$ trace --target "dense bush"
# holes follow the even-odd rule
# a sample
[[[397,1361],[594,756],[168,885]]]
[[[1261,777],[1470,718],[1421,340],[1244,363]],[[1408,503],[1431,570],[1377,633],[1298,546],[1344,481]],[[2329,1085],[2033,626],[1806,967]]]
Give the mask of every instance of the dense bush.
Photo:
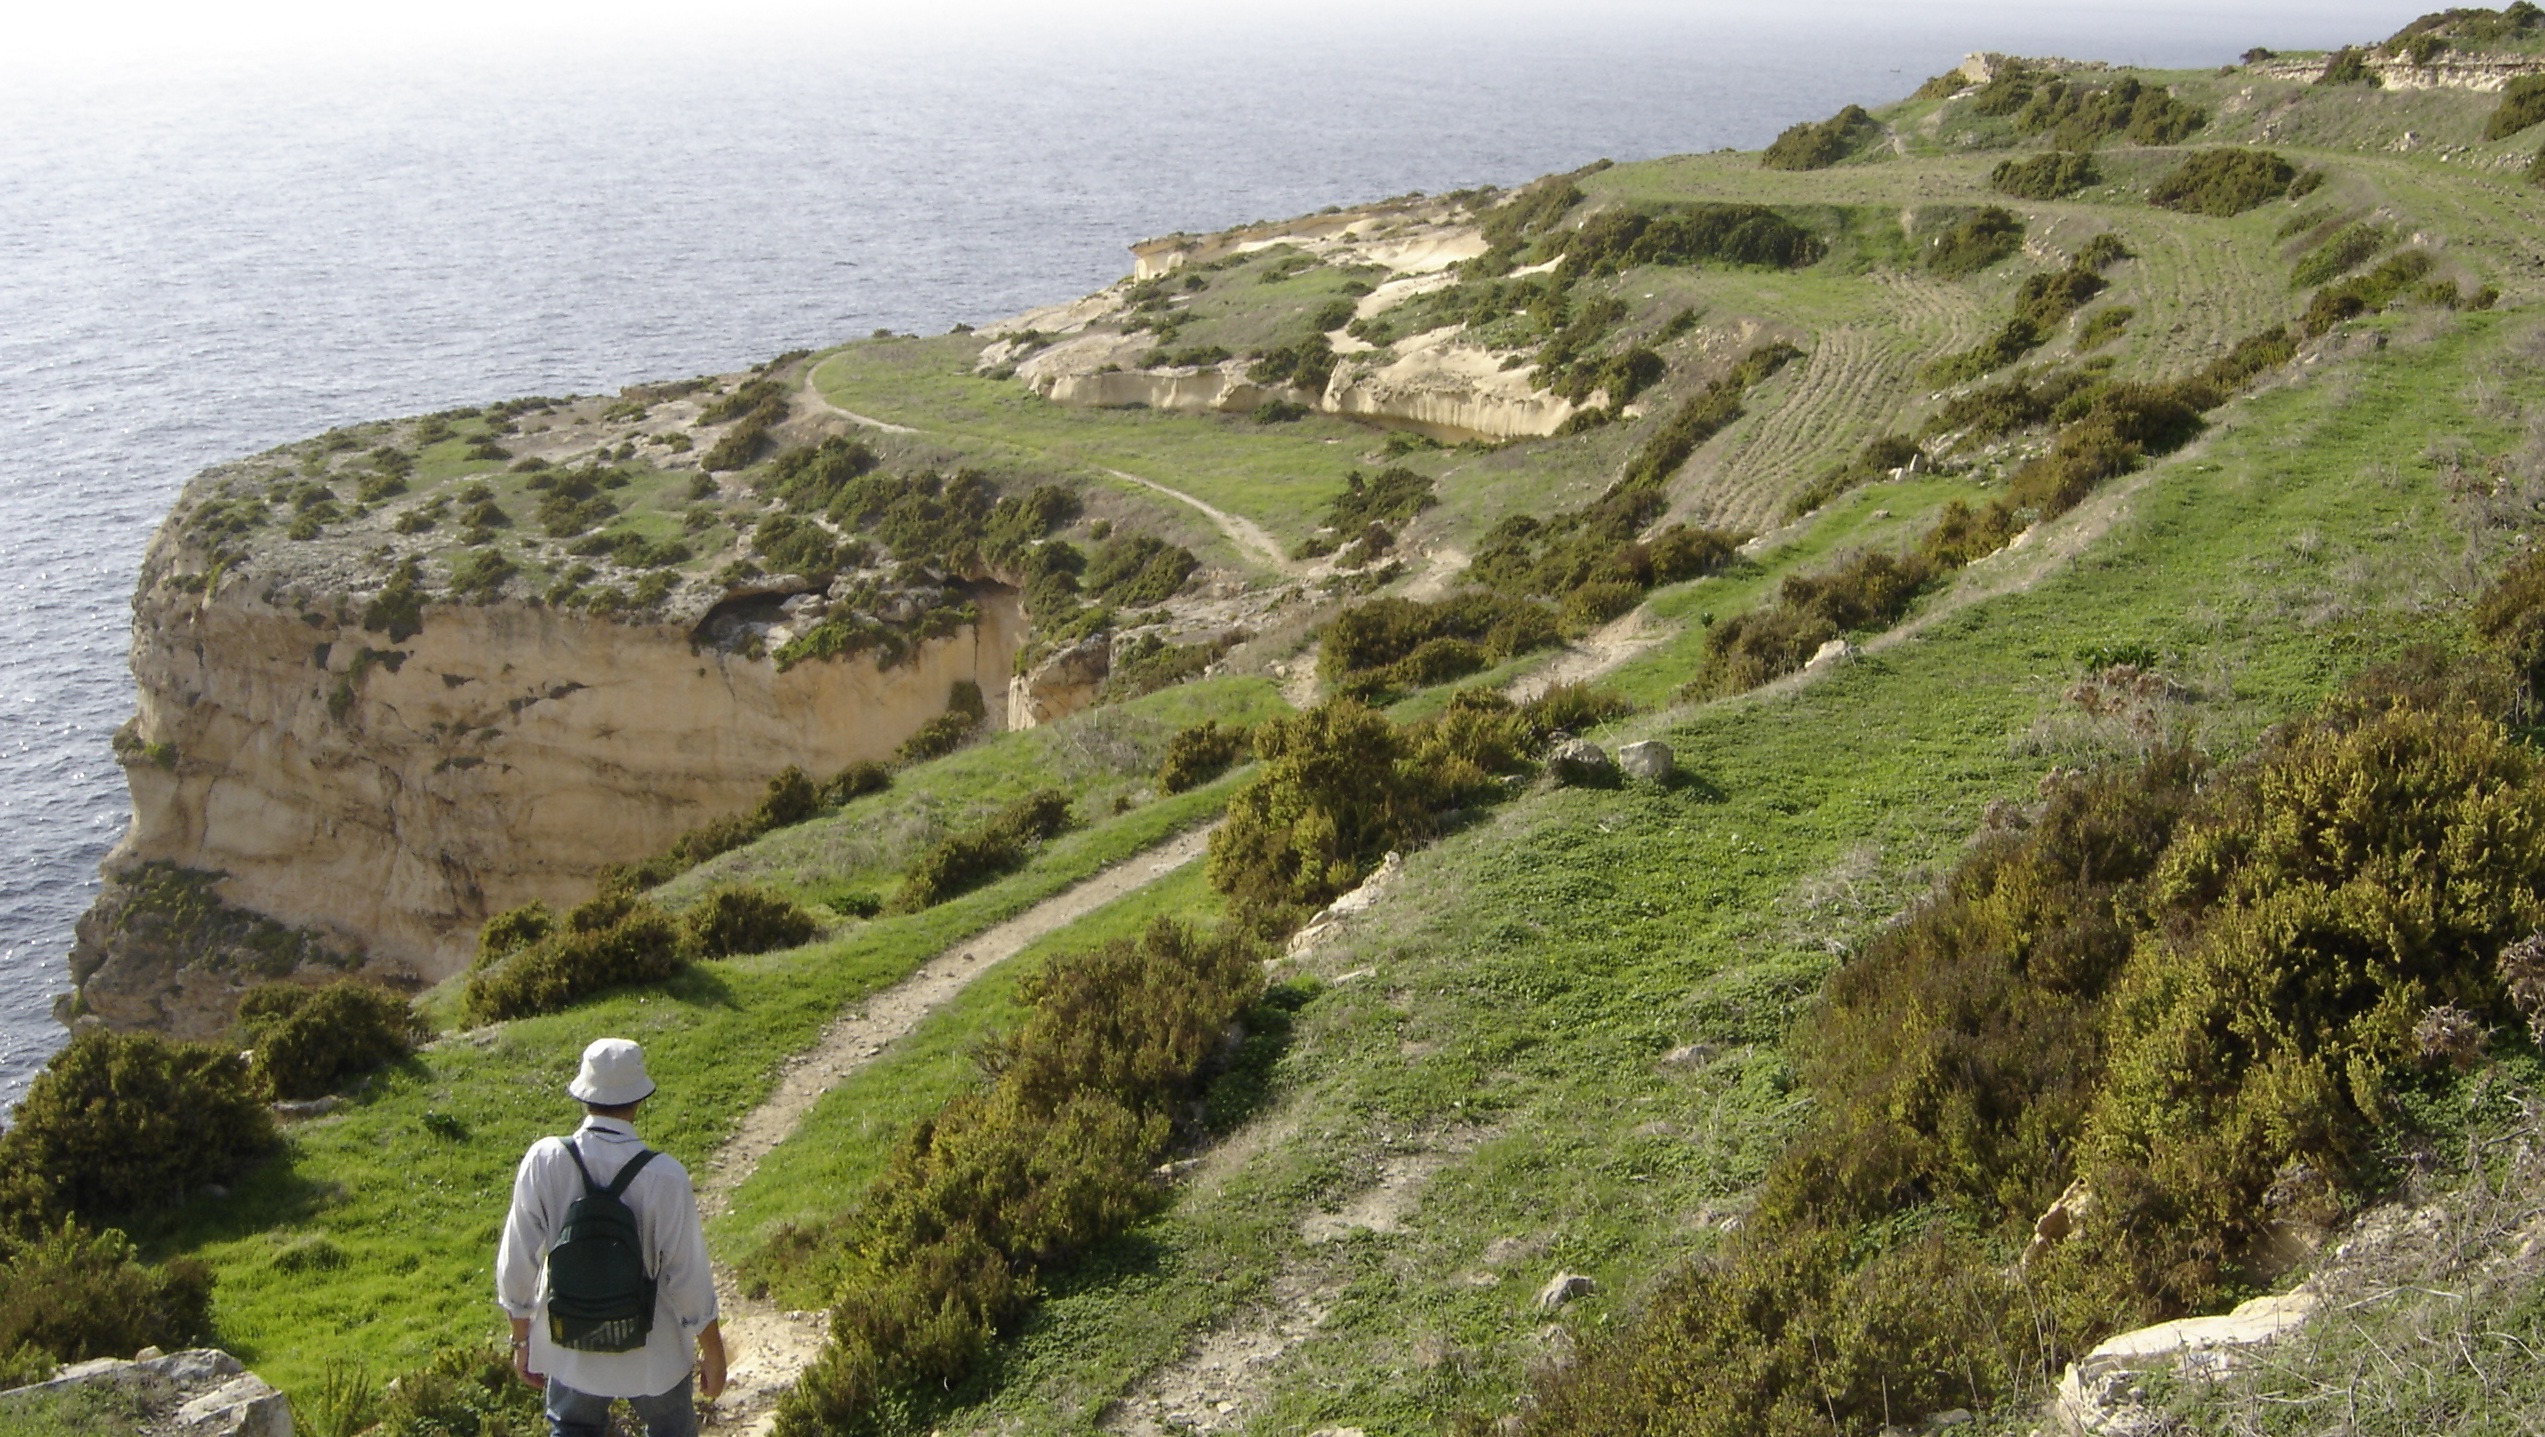
[[[853,798],[889,787],[890,771],[872,761],[852,764],[827,784],[816,786],[800,768],[791,765],[771,780],[760,801],[751,811],[706,823],[681,835],[662,853],[641,862],[606,870],[601,885],[605,892],[632,893],[657,886],[710,859],[743,846],[771,831],[806,821]],[[513,914],[489,921],[493,924],[513,921]],[[481,933],[481,955],[489,938]]]
[[[2156,146],[2177,144],[2207,124],[2207,112],[2174,97],[2167,89],[2146,86],[2127,75],[2105,86],[2091,85],[2062,78],[2048,80],[2037,87],[2013,119],[2019,134],[2049,134],[2062,150],[2086,152],[2105,139],[2119,135],[2133,144]]]
[[[1818,575],[1790,575],[1782,581],[1776,603],[1722,619],[1707,630],[1705,655],[1689,692],[1703,697],[1741,692],[1801,667],[1821,646],[1848,633],[1887,626],[1901,616],[1933,575],[1932,567],[1920,556],[1865,551]]]
[[[1348,697],[1257,727],[1252,742],[1261,770],[1231,801],[1226,821],[1211,837],[1207,878],[1250,926],[1267,933],[1286,931],[1358,883],[1392,850],[1408,850],[1430,837],[1446,812],[1488,801],[1503,790],[1499,779],[1525,766],[1542,742],[1559,727],[1586,726],[1616,712],[1617,699],[1601,692],[1566,685],[1521,706],[1485,688],[1460,691],[1435,717],[1405,728]]]
[[[2380,75],[2368,65],[2368,51],[2357,47],[2345,46],[2338,49],[2329,57],[2324,68],[2313,83],[2318,86],[2335,86],[2355,84],[2382,84]]]
[[[2410,248],[2386,260],[2370,271],[2316,291],[2299,323],[2309,337],[2321,335],[2345,320],[2384,309],[2426,279],[2433,265],[2428,251]]]
[[[2100,348],[2122,335],[2138,312],[2132,306],[2115,304],[2106,306],[2086,316],[2079,326],[2075,341],[2076,352],[2085,353]]]
[[[424,1366],[401,1373],[377,1391],[356,1382],[338,1387],[333,1411],[322,1397],[314,1416],[318,1437],[360,1432],[367,1437],[543,1437],[547,1430],[539,1394],[517,1380],[509,1352],[500,1344],[440,1348]]]
[[[1927,375],[1932,382],[1951,383],[1977,378],[2016,360],[2051,341],[2072,313],[2103,291],[2107,283],[2095,269],[2081,260],[2064,269],[2029,275],[2017,289],[2013,314],[1994,336],[1968,351],[1945,357],[1928,366]]]
[[[1070,826],[1069,797],[1056,790],[1041,790],[1015,802],[979,826],[956,833],[939,842],[909,870],[891,904],[896,911],[907,912],[927,908],[1022,866],[1033,846],[1056,836]]]
[[[2382,227],[2372,223],[2363,222],[2344,227],[2298,260],[2293,272],[2293,284],[2299,287],[2319,285],[2350,271],[2393,243],[2393,236]]]
[[[1989,184],[1998,191],[2021,198],[2044,201],[2059,199],[2100,182],[2101,176],[2090,154],[2062,150],[2029,157],[2003,161],[1992,170]]]
[[[273,1150],[278,1140],[263,1088],[237,1051],[219,1045],[169,1042],[150,1033],[78,1032],[33,1080],[0,1142],[0,1174],[10,1179],[10,1200],[37,1204],[30,1216],[47,1223],[66,1215],[92,1221],[174,1205],[205,1184],[226,1182]]]
[[[1224,727],[1215,719],[1177,731],[1170,739],[1156,776],[1159,791],[1170,794],[1185,792],[1213,780],[1248,754],[1251,747],[1251,730],[1238,724]]]
[[[788,417],[789,402],[783,389],[775,382],[764,378],[749,380],[701,412],[701,424],[733,423],[729,430],[701,459],[701,469],[710,473],[745,468],[759,458],[771,442],[771,431]]]
[[[908,764],[927,761],[954,751],[975,733],[986,719],[986,705],[979,685],[968,679],[953,684],[946,711],[926,722],[897,748],[895,757],[898,762]]]
[[[879,458],[865,443],[831,435],[816,445],[802,446],[780,453],[753,486],[763,495],[778,500],[789,512],[809,514],[827,511],[852,482],[875,471]]]
[[[530,942],[505,950],[488,950],[482,930],[480,955],[466,978],[461,1012],[463,1021],[472,1025],[558,1011],[585,997],[617,987],[661,982],[686,966],[680,926],[652,903],[616,892],[569,911],[562,923]],[[522,933],[537,927],[537,922],[506,922],[506,933]]]
[[[1320,637],[1319,671],[1329,681],[1407,688],[1457,677],[1556,642],[1555,616],[1541,603],[1473,588],[1430,602],[1383,596],[1346,609],[1327,624]]]
[[[1256,1004],[1264,988],[1257,953],[1233,934],[1206,936],[1161,920],[1139,938],[1056,960],[1023,989],[1030,1013],[1022,1029],[992,1046],[983,1061],[995,1082],[957,1098],[902,1141],[858,1208],[826,1235],[794,1234],[797,1247],[819,1246],[837,1275],[829,1343],[780,1405],[777,1430],[785,1437],[923,1430],[1027,1310],[1041,1276],[1156,1210],[1169,1193],[1151,1174],[1175,1137],[1178,1115],[1199,1089],[1234,1022]]]
[[[253,1071],[279,1099],[315,1099],[340,1090],[345,1083],[409,1056],[428,1031],[406,998],[370,983],[345,979],[318,988],[286,983],[259,985],[241,996],[238,1015],[246,1046],[253,1051]]]
[[[2297,172],[2282,156],[2270,150],[2217,148],[2195,152],[2151,186],[2149,202],[2163,208],[2221,218],[2234,216],[2285,194]]]
[[[1762,163],[1766,168],[1796,171],[1821,169],[1834,165],[1882,134],[1882,125],[1860,106],[1850,104],[1826,121],[1798,123],[1779,134],[1762,154]]]
[[[1787,363],[1802,356],[1801,351],[1782,343],[1770,343],[1748,353],[1731,371],[1682,404],[1630,459],[1614,492],[1658,488],[1666,484],[1700,445],[1743,414],[1742,399],[1747,390],[1771,377]]]
[[[1685,266],[1710,262],[1778,268],[1800,268],[1816,262],[1826,251],[1825,244],[1805,228],[1767,207],[1751,204],[1708,202],[1652,210],[1613,208],[1597,211],[1571,230],[1561,232],[1546,249],[1565,258],[1568,276],[1606,276],[1641,265]]]
[[[1966,216],[1931,239],[1925,252],[1925,265],[1933,272],[1944,277],[1958,277],[1980,272],[2013,255],[2021,246],[2025,231],[2022,221],[2004,207],[1986,206]]]
[[[819,926],[811,913],[779,892],[749,884],[726,884],[710,890],[681,915],[681,926],[690,950],[700,957],[713,959],[795,947],[812,940]]]
[[[1347,473],[1344,491],[1335,498],[1320,526],[1342,534],[1354,533],[1370,523],[1395,523],[1409,519],[1439,503],[1436,486],[1431,478],[1408,468],[1392,466],[1366,479],[1358,469]]]
[[[1789,520],[1802,517],[1863,484],[1875,482],[1920,460],[1923,454],[1916,439],[1892,434],[1868,442],[1851,461],[1826,470],[1787,502],[1783,516]]]
[[[1533,1433],[1871,1431],[1889,1412],[1988,1407],[2046,1387],[2064,1362],[2114,1329],[2212,1307],[2261,1282],[2282,1229],[2326,1225],[2388,1182],[2391,1155],[2419,1141],[2413,1117],[2454,1070],[2423,1053],[2417,1028],[2442,1009],[2507,1033],[2520,1023],[2498,956],[2545,921],[2545,772],[2482,705],[2503,695],[2488,658],[2425,657],[2375,671],[2224,773],[2181,748],[2055,782],[2042,806],[1986,833],[1933,896],[1838,973],[1798,1037],[1814,1116],[1773,1168],[1760,1206],[1725,1251],[1666,1284],[1632,1329],[1600,1341],[1542,1393],[1526,1429]],[[2485,599],[2485,632],[2532,634],[2542,584],[2517,573]],[[2072,1229],[2006,1266],[2054,1199],[2064,1199]]]
[[[127,1358],[148,1345],[172,1351],[198,1346],[211,1338],[211,1269],[189,1258],[147,1267],[123,1232],[93,1232],[65,1222],[57,1228],[0,1243],[0,1371],[26,1383],[51,1378],[55,1365],[104,1357]]]

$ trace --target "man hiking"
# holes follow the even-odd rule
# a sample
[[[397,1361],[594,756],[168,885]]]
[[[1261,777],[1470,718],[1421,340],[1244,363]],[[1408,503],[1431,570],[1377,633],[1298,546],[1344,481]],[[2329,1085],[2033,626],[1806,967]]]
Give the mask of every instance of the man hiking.
[[[527,1385],[543,1390],[552,1437],[604,1437],[611,1400],[627,1398],[650,1437],[693,1437],[698,1428],[690,1381],[712,1402],[725,1387],[726,1367],[717,1302],[690,1177],[677,1161],[644,1148],[631,1124],[641,1103],[655,1091],[636,1042],[606,1037],[589,1045],[568,1091],[588,1113],[572,1138],[545,1137],[532,1145],[519,1166],[497,1259],[498,1297],[511,1320],[513,1368]]]

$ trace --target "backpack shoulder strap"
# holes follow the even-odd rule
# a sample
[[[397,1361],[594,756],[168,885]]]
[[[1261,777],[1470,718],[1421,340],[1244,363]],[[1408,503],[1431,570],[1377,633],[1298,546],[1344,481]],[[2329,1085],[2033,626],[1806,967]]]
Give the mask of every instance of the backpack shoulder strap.
[[[621,1198],[635,1176],[657,1153],[650,1149],[641,1149],[638,1155],[624,1165],[604,1191],[612,1198]]]
[[[600,1185],[594,1182],[572,1139],[561,1139],[561,1145],[575,1165],[584,1185],[587,1196],[602,1191]]]

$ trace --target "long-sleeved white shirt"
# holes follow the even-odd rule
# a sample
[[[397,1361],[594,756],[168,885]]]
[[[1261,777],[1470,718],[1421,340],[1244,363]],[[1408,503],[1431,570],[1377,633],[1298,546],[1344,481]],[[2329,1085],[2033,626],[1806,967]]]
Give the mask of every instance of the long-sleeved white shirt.
[[[652,1396],[672,1390],[693,1368],[697,1333],[718,1317],[717,1299],[690,1177],[678,1162],[659,1152],[634,1178],[622,1198],[635,1214],[649,1272],[657,1281],[656,1316],[646,1347],[623,1354],[587,1353],[558,1348],[550,1341],[545,1310],[545,1257],[572,1203],[584,1195],[582,1178],[562,1139],[550,1137],[533,1144],[519,1166],[496,1265],[498,1299],[509,1316],[531,1319],[530,1368],[582,1393],[614,1397]],[[594,1182],[606,1187],[643,1146],[628,1122],[596,1116],[586,1118],[573,1139]]]

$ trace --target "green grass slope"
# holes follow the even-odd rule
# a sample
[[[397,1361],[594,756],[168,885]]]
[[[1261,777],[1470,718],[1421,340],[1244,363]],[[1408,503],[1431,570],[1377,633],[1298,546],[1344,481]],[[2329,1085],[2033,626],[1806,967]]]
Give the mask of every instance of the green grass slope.
[[[805,382],[882,450],[886,459],[1082,483],[1206,550],[1230,585],[1284,593],[1275,565],[1116,471],[1166,484],[1292,545],[1311,536],[1351,470],[1401,463],[1436,481],[1440,501],[1405,532],[1441,552],[1470,548],[1499,522],[1595,499],[1674,409],[1755,344],[1782,339],[1803,351],[1667,481],[1671,516],[1772,534],[1719,573],[1652,592],[1603,680],[1644,708],[1599,736],[1666,738],[1686,781],[1606,790],[1530,788],[1417,851],[1378,909],[1274,972],[1309,984],[1265,1108],[1182,1171],[1170,1209],[1061,1275],[946,1430],[1081,1432],[1101,1426],[1412,1434],[1514,1409],[1533,1368],[1630,1313],[1669,1270],[1719,1243],[1810,1104],[1786,1045],[1789,1026],[1836,964],[1948,868],[1997,800],[2024,800],[2047,773],[2186,736],[2224,757],[2417,635],[2496,558],[2531,413],[2545,193],[2521,177],[2534,138],[2482,142],[2486,96],[2338,90],[2203,72],[2143,76],[2211,112],[2186,146],[2101,148],[2100,182],[2062,201],[2017,201],[1988,187],[1996,163],[2045,143],[1931,98],[1880,112],[1896,140],[1823,171],[1764,170],[1752,155],[1679,156],[1580,176],[1584,208],[1765,204],[1822,236],[1829,256],[1800,270],[1644,264],[1578,282],[1570,303],[1614,302],[1610,342],[1652,336],[1666,374],[1615,422],[1552,438],[1445,447],[1340,421],[1059,407],[979,362],[983,336],[864,340],[811,359]],[[282,1160],[141,1234],[151,1250],[213,1265],[222,1340],[302,1395],[339,1361],[390,1371],[494,1327],[486,1275],[511,1165],[527,1141],[572,1120],[557,1093],[583,1041],[607,1031],[645,1040],[664,1083],[647,1136],[697,1164],[833,1015],[939,952],[1108,864],[1217,814],[1243,775],[1173,798],[1148,791],[1167,736],[1201,718],[1252,723],[1285,707],[1265,675],[1206,679],[909,769],[892,789],[725,855],[667,885],[669,902],[744,878],[844,912],[888,888],[930,842],[1039,786],[1067,788],[1085,823],[1010,877],[923,913],[841,925],[807,948],[699,966],[671,985],[446,1038],[292,1136]],[[2205,436],[1939,584],[1853,661],[1703,706],[1680,703],[1715,623],[1862,549],[1911,546],[1949,503],[1986,504],[2046,438],[2038,428],[1959,448],[1953,471],[1876,480],[1779,529],[1794,495],[1877,436],[1919,433],[1952,397],[1926,370],[1998,330],[2026,277],[2058,270],[2101,234],[2128,247],[2094,304],[2136,312],[2102,356],[2121,380],[2174,380],[2307,306],[2291,268],[2325,236],[2361,222],[2429,251],[2446,280],[2503,292],[2488,314],[2412,300],[2337,328],[2213,415]],[[820,1272],[771,1255],[773,1234],[840,1215],[911,1127],[979,1078],[974,1053],[1018,1019],[1017,987],[1041,960],[1169,918],[1226,918],[1198,865],[1080,920],[978,982],[820,1103],[740,1187],[710,1236],[716,1254],[793,1306],[824,1304]],[[1191,297],[1173,347],[1261,348],[1352,291],[1345,271],[1271,256],[1215,272]],[[2147,189],[2192,149],[2268,143],[2323,183],[2224,220],[2151,207]],[[1939,278],[1918,259],[1932,234],[1988,203],[2023,220],[2025,249],[1974,276]],[[2176,686],[2154,704],[2117,712],[2078,701],[2085,652],[2148,651]],[[1596,1284],[1552,1318],[1531,1300],[1560,1271]],[[1331,605],[1303,588],[1274,638],[1301,639]],[[2078,361],[2070,318],[2025,363]],[[1569,653],[1514,660],[1483,682],[1583,661]],[[645,488],[632,507],[672,524],[674,500]],[[479,472],[431,450],[419,474]]]

